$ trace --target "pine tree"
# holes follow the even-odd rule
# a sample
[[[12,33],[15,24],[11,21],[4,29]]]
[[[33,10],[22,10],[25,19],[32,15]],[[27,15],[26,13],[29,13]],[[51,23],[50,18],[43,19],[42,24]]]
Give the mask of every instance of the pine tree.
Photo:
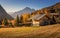
[[[4,18],[2,24],[6,26],[9,24],[7,18]]]
[[[21,14],[20,19],[20,23],[24,22],[23,21],[23,18]]]
[[[19,22],[20,22],[18,14],[15,20],[15,25],[18,26],[19,26]]]

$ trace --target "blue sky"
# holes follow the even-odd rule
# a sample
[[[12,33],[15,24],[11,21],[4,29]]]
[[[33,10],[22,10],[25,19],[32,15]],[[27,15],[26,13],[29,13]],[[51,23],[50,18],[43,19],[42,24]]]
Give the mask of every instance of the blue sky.
[[[28,7],[36,9],[36,10],[39,9],[50,6],[58,2],[60,2],[60,0],[0,0],[0,3],[6,11],[6,12],[10,13],[8,12],[13,12],[21,10],[26,7]]]

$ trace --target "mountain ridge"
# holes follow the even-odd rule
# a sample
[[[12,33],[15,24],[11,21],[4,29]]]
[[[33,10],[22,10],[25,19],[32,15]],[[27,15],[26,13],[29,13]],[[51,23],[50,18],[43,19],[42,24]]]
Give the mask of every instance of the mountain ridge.
[[[31,13],[35,11],[35,9],[32,9],[28,7],[25,7],[25,8],[12,14],[11,16],[16,17],[16,15],[20,15],[19,16],[25,13]]]

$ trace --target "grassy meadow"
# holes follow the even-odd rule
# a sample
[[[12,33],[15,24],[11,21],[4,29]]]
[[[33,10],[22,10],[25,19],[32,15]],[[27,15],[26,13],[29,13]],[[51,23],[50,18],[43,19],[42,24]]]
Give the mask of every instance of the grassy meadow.
[[[60,24],[56,24],[54,25],[43,26],[37,27],[21,27],[9,28],[0,28],[0,38],[60,38]]]

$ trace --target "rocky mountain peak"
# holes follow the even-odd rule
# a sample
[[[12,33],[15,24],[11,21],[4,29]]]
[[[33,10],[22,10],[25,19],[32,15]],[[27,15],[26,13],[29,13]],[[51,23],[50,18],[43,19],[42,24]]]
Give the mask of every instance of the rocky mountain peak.
[[[16,15],[19,15],[20,17],[21,14],[30,13],[34,12],[36,10],[28,7],[25,7],[25,8],[16,12],[11,15],[11,16],[16,17]]]
[[[25,7],[24,9],[31,9],[29,7]]]

